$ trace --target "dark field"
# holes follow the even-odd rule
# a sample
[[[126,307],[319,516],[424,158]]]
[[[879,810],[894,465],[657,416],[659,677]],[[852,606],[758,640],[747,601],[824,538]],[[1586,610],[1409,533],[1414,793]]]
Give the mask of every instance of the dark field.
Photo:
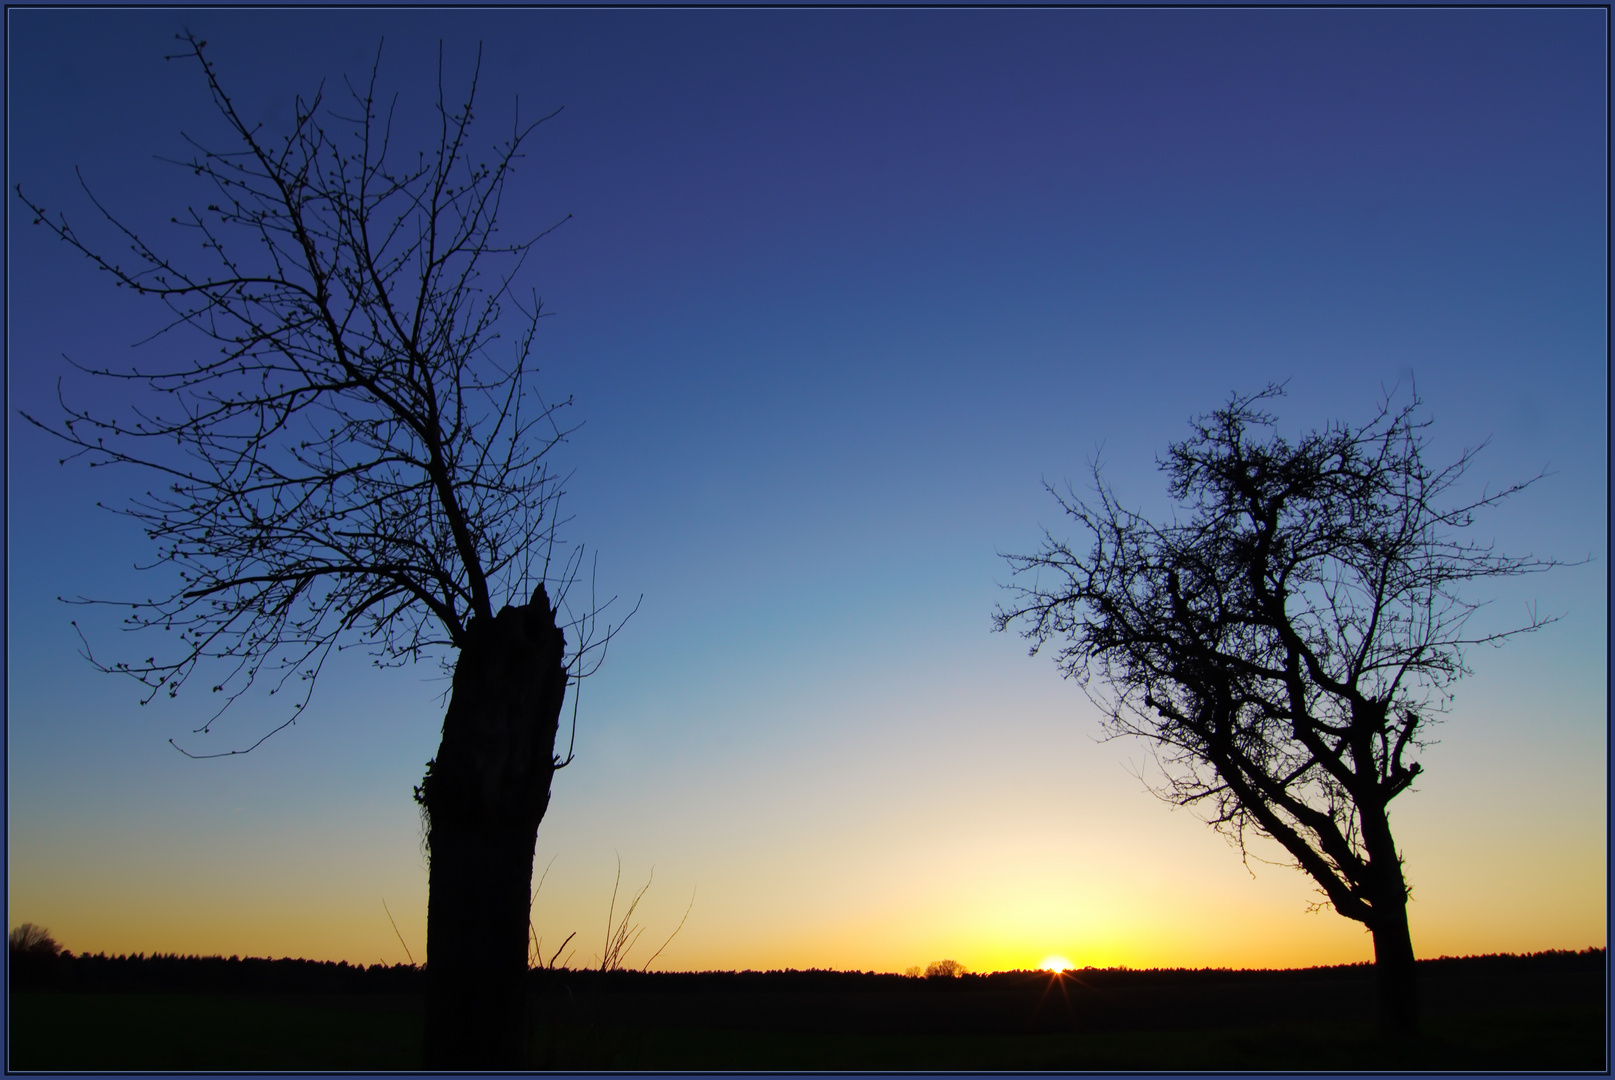
[[[1293,971],[1083,971],[1056,982],[1043,973],[1009,973],[939,981],[831,972],[535,974],[533,1067],[559,1069],[907,1069],[940,1070],[1315,1069],[1604,1070],[1606,1050],[1606,954],[1597,951],[1421,962],[1425,1030],[1417,1040],[1386,1043],[1372,1033],[1372,970],[1364,966]],[[419,973],[411,969],[366,969],[261,961],[204,969],[227,962],[171,959],[160,973],[151,961],[87,965],[68,986],[11,994],[9,1057],[10,1069],[296,1070],[418,1068]]]

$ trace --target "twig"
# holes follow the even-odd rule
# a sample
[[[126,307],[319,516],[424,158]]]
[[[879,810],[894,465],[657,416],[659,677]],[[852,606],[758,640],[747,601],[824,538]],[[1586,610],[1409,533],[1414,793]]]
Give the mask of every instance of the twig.
[[[410,961],[412,967],[415,966],[412,954],[408,948],[391,915],[384,898],[383,903],[384,909],[394,930]]]
[[[664,943],[646,962],[641,971],[647,971],[650,965],[664,950],[682,928],[693,906],[696,890],[692,888],[692,898],[683,917],[674,931]]]
[[[559,954],[576,935],[576,931],[574,931],[564,940],[561,946],[556,949],[547,966],[547,970],[554,970],[555,966],[555,961]],[[571,957],[569,956],[569,962]]]

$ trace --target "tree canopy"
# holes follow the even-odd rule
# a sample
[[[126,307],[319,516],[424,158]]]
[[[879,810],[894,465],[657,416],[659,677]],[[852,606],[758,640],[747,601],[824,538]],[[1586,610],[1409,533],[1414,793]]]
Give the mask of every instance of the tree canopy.
[[[291,710],[301,712],[328,653],[342,642],[364,642],[380,665],[415,661],[426,651],[464,646],[469,623],[550,584],[559,608],[580,572],[581,547],[555,563],[564,477],[550,466],[552,452],[572,431],[561,419],[572,400],[545,400],[531,376],[541,301],[516,287],[526,258],[542,234],[504,239],[497,216],[527,139],[551,114],[513,125],[486,153],[472,141],[476,75],[459,105],[445,97],[440,59],[434,145],[411,157],[394,147],[395,105],[378,91],[380,51],[366,81],[329,103],[323,90],[296,99],[289,130],[277,136],[238,114],[200,40],[186,33],[184,57],[196,62],[233,142],[221,149],[188,137],[192,155],[172,162],[199,182],[201,203],[170,219],[183,242],[160,244],[134,232],[85,187],[105,226],[128,245],[121,261],[17,188],[37,224],[50,229],[121,286],[162,301],[172,314],[163,332],[186,326],[215,344],[211,354],[176,348],[140,366],[74,365],[129,387],[126,407],[81,406],[62,393],[63,422],[28,415],[94,466],[135,465],[158,475],[163,483],[120,506],[158,546],[154,565],[172,570],[172,590],[154,599],[125,601],[127,626],[173,632],[176,647],[139,661],[96,662],[143,682],[147,701],[162,691],[173,697],[206,664],[210,690],[224,699],[202,731],[262,676],[278,691],[295,677],[307,683]],[[571,617],[574,678],[579,658],[603,646],[592,605]]]
[[[1459,484],[1478,450],[1467,450],[1443,468],[1425,463],[1427,428],[1417,397],[1398,407],[1388,397],[1368,423],[1336,423],[1287,441],[1263,406],[1283,393],[1272,385],[1193,421],[1191,437],[1170,447],[1159,464],[1181,515],[1160,523],[1125,508],[1094,466],[1094,497],[1053,493],[1089,540],[1086,551],[1046,532],[1042,550],[1011,557],[1013,600],[994,613],[997,630],[1019,627],[1034,653],[1053,642],[1056,662],[1102,708],[1108,734],[1140,736],[1153,745],[1161,771],[1157,793],[1174,804],[1199,806],[1243,850],[1251,833],[1276,840],[1320,888],[1328,905],[1379,932],[1397,924],[1404,939],[1407,891],[1386,810],[1423,771],[1416,757],[1466,667],[1465,649],[1538,629],[1555,620],[1532,613],[1524,623],[1472,631],[1472,618],[1484,604],[1465,592],[1473,582],[1549,569],[1555,561],[1507,555],[1463,535],[1477,517],[1535,481],[1459,498]]]

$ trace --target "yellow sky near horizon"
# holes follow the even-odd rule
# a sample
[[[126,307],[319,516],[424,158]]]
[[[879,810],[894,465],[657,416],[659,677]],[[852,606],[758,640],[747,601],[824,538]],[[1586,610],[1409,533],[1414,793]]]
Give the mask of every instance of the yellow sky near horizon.
[[[623,827],[637,819],[644,838],[622,853],[622,898],[656,875],[635,919],[646,931],[630,962],[642,962],[674,929],[694,893],[689,920],[656,964],[666,970],[819,969],[898,971],[947,957],[975,971],[1034,968],[1053,952],[1081,967],[1300,967],[1372,960],[1372,941],[1362,927],[1327,910],[1308,911],[1319,895],[1300,871],[1252,859],[1248,871],[1234,848],[1186,811],[1173,811],[1145,792],[1117,759],[1082,771],[1081,791],[1059,783],[1060,766],[986,779],[964,793],[996,808],[991,820],[977,817],[969,801],[907,787],[904,798],[848,800],[814,827],[790,790],[743,822],[709,816],[699,801],[667,812],[675,827],[658,828],[648,807],[620,806]],[[174,817],[159,831],[112,826],[91,834],[69,821],[10,835],[9,921],[40,923],[74,951],[267,955],[367,963],[404,961],[407,954],[381,906],[384,899],[415,961],[425,959],[426,876],[413,809],[402,797],[360,808],[352,795],[333,807],[242,806],[241,816],[261,815],[255,826],[218,832],[205,819]],[[1603,947],[1607,901],[1604,818],[1600,785],[1561,788],[1563,827],[1552,836],[1531,836],[1517,814],[1487,795],[1488,777],[1436,774],[1397,808],[1396,823],[1414,893],[1409,916],[1419,957]],[[616,862],[596,839],[606,823],[585,821],[562,776],[539,840],[537,874],[554,858],[534,910],[535,927],[551,949],[574,930],[573,964],[598,963]],[[700,820],[717,835],[702,843],[690,835]],[[1277,851],[1257,845],[1253,854],[1278,859]]]

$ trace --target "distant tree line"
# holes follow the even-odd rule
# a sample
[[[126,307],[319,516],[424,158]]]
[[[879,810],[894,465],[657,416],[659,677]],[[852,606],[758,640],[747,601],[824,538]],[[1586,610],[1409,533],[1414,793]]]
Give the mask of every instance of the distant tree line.
[[[13,962],[11,984],[12,990],[53,989],[84,992],[317,993],[412,993],[421,991],[422,970],[413,965],[352,965],[348,963],[285,958],[277,959],[142,953],[129,955],[81,954],[64,951],[25,968]]]
[[[10,957],[10,989],[74,992],[125,992],[419,994],[426,988],[423,968],[412,964],[357,964],[303,959],[152,954],[112,955],[18,948],[14,932]],[[910,993],[951,993],[1013,990],[1046,984],[1054,976],[1046,971],[1012,971],[918,979],[900,974],[819,969],[756,971],[665,972],[534,969],[528,978],[531,991],[765,994]],[[1173,969],[1085,968],[1063,975],[1092,989],[1224,983],[1310,982],[1350,978],[1372,979],[1373,964],[1364,963],[1296,969]],[[1602,971],[1606,960],[1605,948],[1418,960],[1421,973],[1430,976],[1516,975]]]

